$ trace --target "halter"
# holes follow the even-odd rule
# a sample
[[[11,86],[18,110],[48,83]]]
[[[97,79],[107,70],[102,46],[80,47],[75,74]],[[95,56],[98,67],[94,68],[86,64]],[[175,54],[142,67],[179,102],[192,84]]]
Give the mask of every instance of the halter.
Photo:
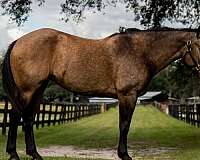
[[[192,54],[192,42],[191,40],[187,41],[186,45],[187,49],[187,50],[183,57],[186,57],[184,56],[189,55],[191,58],[194,64],[194,67],[191,69],[198,71],[200,71],[200,64],[199,64],[194,60],[196,59],[192,56],[191,52]]]

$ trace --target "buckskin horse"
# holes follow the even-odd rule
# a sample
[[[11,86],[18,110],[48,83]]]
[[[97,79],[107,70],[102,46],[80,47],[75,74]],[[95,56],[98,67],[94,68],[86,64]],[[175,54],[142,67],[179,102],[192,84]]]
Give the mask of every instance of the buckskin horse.
[[[200,45],[198,29],[178,29],[166,28],[143,30],[133,29],[125,29],[120,33],[116,33],[103,39],[94,40],[82,38],[65,33],[52,29],[45,28],[37,30],[25,35],[12,43],[9,47],[4,59],[2,72],[3,76],[3,86],[13,107],[10,116],[10,125],[8,134],[7,151],[10,155],[10,159],[15,160],[20,160],[16,150],[17,127],[21,117],[23,118],[25,135],[26,149],[26,153],[35,159],[40,160],[43,158],[38,154],[36,147],[33,130],[33,123],[37,109],[41,102],[43,93],[49,80],[52,80],[61,86],[71,91],[94,96],[104,96],[118,98],[119,102],[119,126],[120,132],[119,136],[118,155],[122,160],[131,160],[127,150],[127,136],[133,112],[134,112],[137,97],[144,93],[152,77],[172,62],[178,59],[183,59],[185,64],[194,68],[199,71],[200,67],[200,56],[199,49]]]

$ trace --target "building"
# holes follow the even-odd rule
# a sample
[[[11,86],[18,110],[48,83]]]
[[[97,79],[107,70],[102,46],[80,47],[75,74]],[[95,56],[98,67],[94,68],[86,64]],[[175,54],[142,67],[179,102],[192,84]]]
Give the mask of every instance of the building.
[[[147,92],[143,95],[139,97],[138,96],[137,103],[138,104],[151,104],[155,101],[160,102],[167,101],[168,99],[168,95],[163,93],[160,91],[149,91]]]
[[[91,97],[93,98],[89,98],[89,103],[102,103],[109,104],[118,102],[118,100],[113,98],[109,98],[103,97],[104,98],[100,97]]]

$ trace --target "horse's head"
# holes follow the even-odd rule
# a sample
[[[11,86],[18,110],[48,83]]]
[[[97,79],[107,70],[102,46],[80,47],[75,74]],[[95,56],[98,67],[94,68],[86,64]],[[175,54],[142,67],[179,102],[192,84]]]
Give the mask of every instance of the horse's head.
[[[190,41],[190,40],[186,42],[186,46],[184,48],[183,61],[186,65],[190,67],[194,70],[198,71],[199,75],[200,73],[200,40]]]

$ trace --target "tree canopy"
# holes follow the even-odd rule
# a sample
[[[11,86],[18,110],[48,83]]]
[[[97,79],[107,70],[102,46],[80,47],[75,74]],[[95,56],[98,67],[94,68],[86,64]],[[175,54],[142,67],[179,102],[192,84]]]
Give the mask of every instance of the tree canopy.
[[[162,91],[172,97],[184,100],[185,99],[189,97],[198,96],[200,95],[200,83],[198,75],[191,70],[192,69],[187,67],[180,61],[176,61],[178,62],[174,62],[169,66],[163,70],[154,78],[150,84],[148,89],[154,91]]]
[[[140,21],[141,25],[149,27],[160,27],[164,21],[179,22],[183,24],[187,24],[192,27],[197,27],[200,23],[200,0],[66,0],[64,1],[60,1],[60,10],[62,15],[62,19],[67,22],[69,19],[73,19],[73,20],[78,22],[84,18],[84,12],[87,11],[95,12],[99,12],[103,11],[106,7],[111,6],[115,6],[120,3],[123,4],[127,11],[128,12],[132,12],[135,21]],[[46,0],[11,0],[13,1],[5,0],[1,0],[0,5],[3,9],[3,15],[9,15],[10,19],[20,25],[27,21],[29,16],[33,10],[32,7],[34,3],[42,7]]]

